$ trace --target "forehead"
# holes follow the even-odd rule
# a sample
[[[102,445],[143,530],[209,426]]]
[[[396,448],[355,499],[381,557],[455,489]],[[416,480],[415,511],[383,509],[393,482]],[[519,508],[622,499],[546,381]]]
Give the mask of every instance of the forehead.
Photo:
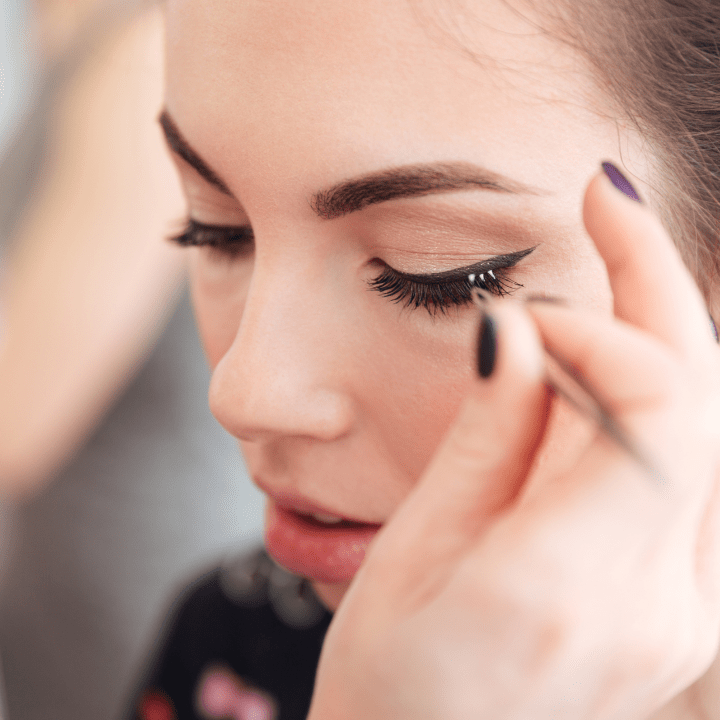
[[[317,176],[324,184],[333,165],[345,168],[345,174],[375,171],[378,154],[386,165],[466,157],[499,166],[534,185],[541,176],[527,176],[527,153],[538,147],[543,154],[561,152],[555,145],[572,134],[573,118],[585,122],[587,99],[595,92],[576,58],[502,0],[479,0],[472,3],[472,14],[452,4],[406,0],[242,0],[167,0],[167,104],[184,133],[224,178],[264,168],[277,179]]]

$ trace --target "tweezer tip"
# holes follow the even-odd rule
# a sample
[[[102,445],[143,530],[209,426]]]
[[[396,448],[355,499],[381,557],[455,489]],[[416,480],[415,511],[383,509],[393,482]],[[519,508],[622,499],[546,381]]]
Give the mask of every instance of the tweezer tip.
[[[471,286],[471,297],[476,305],[481,308],[485,308],[489,303],[491,299],[490,293],[474,283],[478,276],[474,273],[468,275],[468,281]]]

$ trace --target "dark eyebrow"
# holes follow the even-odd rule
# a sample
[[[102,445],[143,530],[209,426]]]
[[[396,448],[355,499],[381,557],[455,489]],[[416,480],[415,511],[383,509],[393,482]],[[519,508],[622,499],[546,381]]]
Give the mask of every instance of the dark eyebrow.
[[[439,162],[435,163],[406,165],[369,174],[342,182],[328,189],[315,193],[310,200],[311,207],[318,216],[324,219],[335,219],[363,209],[368,206],[395,199],[475,189],[511,194],[549,195],[548,191],[527,185],[485,168],[466,162]],[[209,167],[184,138],[165,108],[158,119],[170,148],[194,168],[205,179],[224,194],[233,196],[225,182]]]
[[[202,177],[224,194],[233,197],[232,193],[224,181],[210,168],[185,139],[167,110],[163,109],[158,118],[169,148],[196,170]]]
[[[484,190],[502,193],[519,194],[548,195],[548,191],[526,185],[495,172],[468,162],[441,162],[437,163],[408,165],[390,169],[342,182],[327,190],[314,195],[310,203],[317,215],[325,219],[338,218],[371,205],[394,199],[468,190]]]

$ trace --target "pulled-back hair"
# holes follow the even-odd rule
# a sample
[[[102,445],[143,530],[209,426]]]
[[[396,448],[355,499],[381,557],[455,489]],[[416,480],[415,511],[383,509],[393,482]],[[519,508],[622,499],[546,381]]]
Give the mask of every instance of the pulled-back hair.
[[[547,30],[557,39],[569,45],[586,59],[599,86],[613,102],[622,118],[641,134],[653,159],[649,198],[708,300],[714,295],[716,318],[720,309],[720,123],[720,0],[542,0],[542,15],[546,17],[548,6],[555,13]]]

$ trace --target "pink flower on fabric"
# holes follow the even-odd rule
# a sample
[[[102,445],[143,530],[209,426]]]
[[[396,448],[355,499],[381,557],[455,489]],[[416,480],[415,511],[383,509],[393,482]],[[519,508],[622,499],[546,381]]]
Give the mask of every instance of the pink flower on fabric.
[[[213,668],[205,673],[200,683],[198,700],[201,711],[207,718],[214,719],[247,720],[273,720],[275,713],[274,702],[265,694],[250,687],[227,668]]]

